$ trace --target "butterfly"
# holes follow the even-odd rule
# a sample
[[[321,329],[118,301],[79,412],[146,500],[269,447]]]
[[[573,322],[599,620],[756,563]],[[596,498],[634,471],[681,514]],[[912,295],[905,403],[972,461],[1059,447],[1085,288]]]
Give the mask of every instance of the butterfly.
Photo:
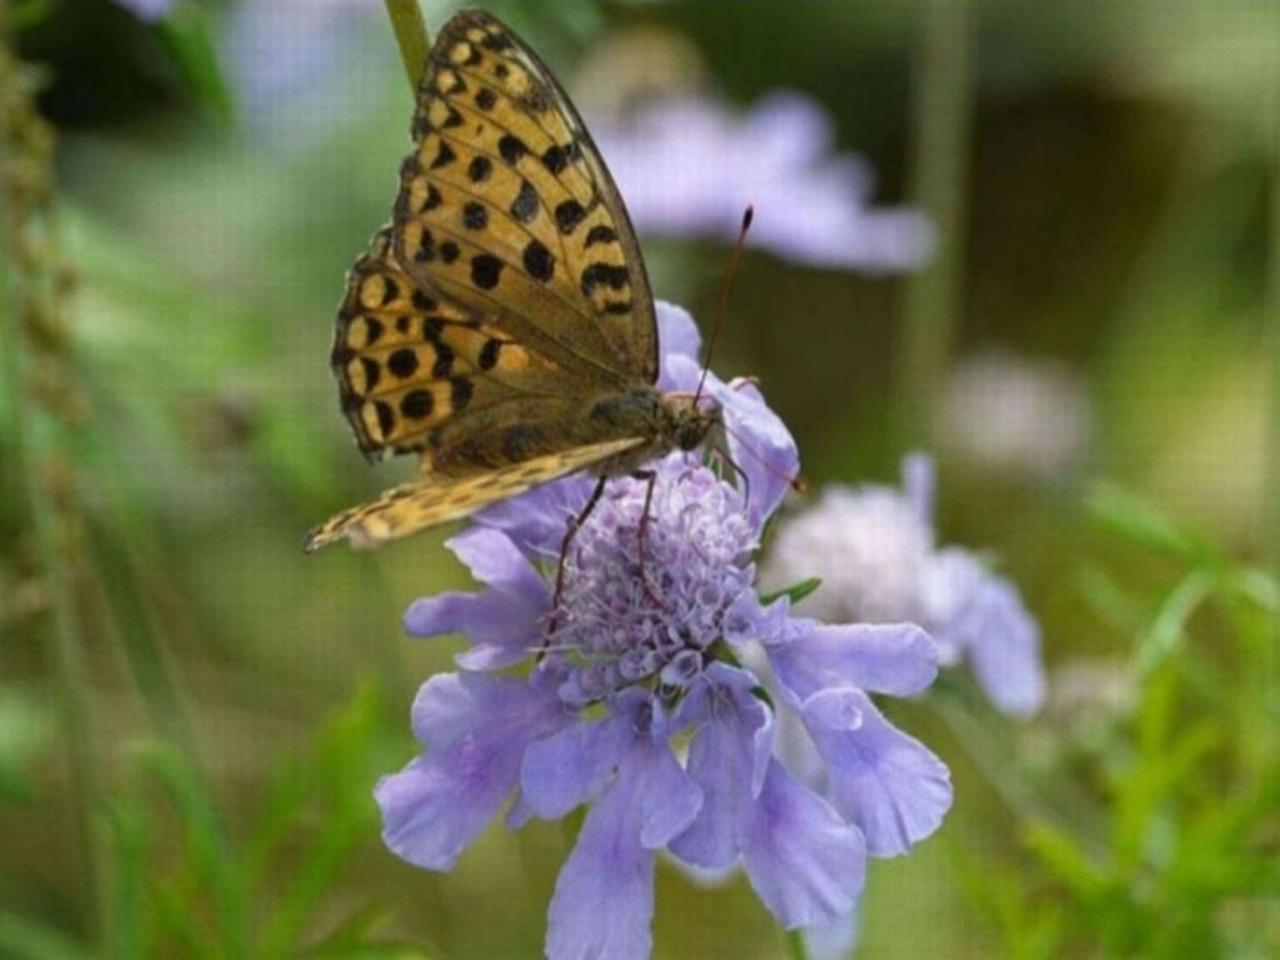
[[[547,66],[515,33],[486,12],[464,10],[439,32],[420,83],[413,126],[414,148],[402,165],[393,216],[350,270],[331,357],[343,411],[365,456],[372,461],[390,454],[416,454],[421,468],[417,478],[337,515],[308,534],[307,552],[344,538],[362,549],[467,515],[495,501],[584,469],[599,477],[592,497],[564,541],[597,502],[608,477],[631,474],[652,479],[643,464],[672,450],[695,450],[719,423],[719,413],[693,393],[659,391],[656,311],[643,259],[623,201],[578,113]]]

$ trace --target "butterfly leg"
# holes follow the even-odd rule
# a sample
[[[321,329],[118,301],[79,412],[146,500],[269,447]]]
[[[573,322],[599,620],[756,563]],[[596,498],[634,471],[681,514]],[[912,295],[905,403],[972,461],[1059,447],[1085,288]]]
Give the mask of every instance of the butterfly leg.
[[[607,479],[603,475],[598,480],[588,500],[578,515],[570,519],[560,547],[555,587],[553,597],[551,618],[548,624],[547,633],[548,639],[556,630],[561,596],[563,590],[567,557],[573,539],[580,528],[586,521],[598,503],[604,491]]]
[[[657,594],[649,578],[645,563],[646,553],[646,542],[649,523],[651,518],[650,511],[656,480],[656,472],[651,470],[642,470],[631,474],[636,479],[647,481],[646,490],[641,518],[637,530],[637,540],[640,577],[647,597],[662,608],[665,604]]]

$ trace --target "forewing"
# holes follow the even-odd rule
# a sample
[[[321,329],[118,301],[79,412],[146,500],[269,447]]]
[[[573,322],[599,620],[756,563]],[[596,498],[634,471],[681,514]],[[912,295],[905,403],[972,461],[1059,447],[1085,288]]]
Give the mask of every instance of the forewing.
[[[481,426],[491,425],[495,411],[518,407],[526,420],[537,423],[558,395],[572,394],[572,378],[550,361],[524,348],[508,334],[459,304],[423,291],[400,267],[390,250],[390,228],[385,228],[375,236],[368,251],[353,264],[339,315],[331,359],[343,408],[362,451],[372,459],[390,452],[420,451],[429,460],[443,439],[456,434],[461,421],[479,414]]]
[[[553,454],[541,456],[460,480],[427,473],[416,481],[390,489],[372,502],[354,507],[335,516],[308,534],[304,549],[311,552],[345,537],[358,549],[368,549],[430,527],[467,516],[489,503],[520,493],[631,449],[645,442],[639,438],[628,438],[579,447]]]
[[[653,299],[641,255],[622,200],[581,119],[549,69],[514,33],[487,14],[470,10],[453,17],[440,33],[422,80],[414,126],[416,148],[403,164],[395,217],[394,250],[408,273],[420,284],[488,318],[512,337],[579,376],[618,386],[657,380],[657,345]]]

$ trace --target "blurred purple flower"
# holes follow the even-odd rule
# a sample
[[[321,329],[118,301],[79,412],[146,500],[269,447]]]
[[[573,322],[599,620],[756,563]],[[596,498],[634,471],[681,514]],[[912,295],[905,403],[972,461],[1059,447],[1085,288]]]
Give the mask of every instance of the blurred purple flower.
[[[752,243],[787,259],[823,267],[848,268],[877,273],[917,269],[931,256],[935,241],[932,225],[920,211],[907,207],[870,207],[873,178],[867,163],[853,154],[832,152],[834,136],[829,117],[816,102],[796,92],[772,93],[741,118],[712,100],[688,98],[656,100],[616,120],[596,119],[592,132],[625,200],[633,222],[641,233],[687,237],[710,236],[734,240],[746,205],[756,204]]]
[[[380,56],[386,49],[384,16],[379,5],[363,0],[257,0],[236,5],[230,12],[219,50],[237,97],[239,112],[253,133],[270,145],[295,147],[308,145],[368,113],[371,101],[388,79],[404,83],[398,72],[387,69]]]
[[[956,456],[996,473],[1026,475],[1045,480],[1056,480],[1071,474],[1088,452],[1093,417],[1089,395],[1082,377],[1065,363],[1035,359],[1003,351],[993,351],[970,356],[957,364],[947,384],[944,402],[939,406],[939,435]]]
[[[951,665],[966,657],[983,689],[1000,710],[1023,717],[1036,712],[1044,701],[1045,687],[1038,626],[1023,605],[1013,583],[987,569],[973,552],[957,547],[936,548],[933,526],[933,465],[928,458],[917,454],[904,463],[904,491],[869,484],[856,490],[840,486],[828,487],[814,506],[780,526],[765,571],[765,582],[787,583],[804,574],[822,577],[822,587],[803,601],[804,609],[818,616],[878,622],[914,622],[926,629],[937,645],[941,664]]]
[[[127,9],[137,18],[146,22],[154,22],[160,20],[176,2],[176,0],[116,0],[117,4]]]
[[[447,869],[510,798],[506,822],[516,827],[532,816],[560,818],[582,804],[591,804],[574,849],[562,869],[550,907],[546,949],[552,960],[625,959],[649,956],[655,857],[663,848],[688,865],[715,872],[740,863],[759,897],[786,928],[824,927],[850,914],[864,883],[866,856],[900,855],[937,828],[952,799],[948,770],[929,750],[888,723],[867,694],[914,695],[930,685],[936,673],[934,644],[915,625],[828,625],[791,616],[786,598],[764,605],[754,589],[754,558],[763,524],[780,502],[799,460],[789,434],[752,385],[709,378],[709,390],[720,403],[747,482],[738,490],[691,456],[677,452],[659,461],[641,571],[636,546],[646,484],[632,479],[615,479],[573,543],[552,641],[545,649],[556,557],[566,524],[588,497],[591,480],[571,477],[485,511],[448,545],[486,587],[479,593],[449,593],[415,602],[405,616],[406,630],[422,638],[463,631],[472,644],[457,660],[463,672],[435,677],[423,686],[414,707],[414,730],[427,752],[377,786],[388,846],[405,860],[430,869]],[[698,377],[696,328],[684,310],[660,304],[664,387],[692,390]],[[827,773],[826,797],[807,786],[778,759],[775,744],[775,707],[802,723]],[[772,674],[773,699],[761,696],[761,678],[742,664],[755,659]],[[523,678],[483,673],[520,664],[531,664]],[[682,756],[671,745],[677,734],[689,744]]]

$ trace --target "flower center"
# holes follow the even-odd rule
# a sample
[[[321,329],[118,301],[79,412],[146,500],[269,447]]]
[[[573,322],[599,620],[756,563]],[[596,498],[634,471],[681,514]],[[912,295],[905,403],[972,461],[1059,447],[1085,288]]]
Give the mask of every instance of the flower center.
[[[740,493],[705,468],[674,455],[659,466],[643,540],[640,530],[648,481],[615,479],[574,540],[566,561],[565,585],[556,616],[555,650],[573,670],[561,694],[566,700],[581,705],[635,684],[648,683],[665,689],[674,698],[701,673],[710,646],[721,637],[724,614],[743,590],[750,589],[755,535],[742,509]]]

